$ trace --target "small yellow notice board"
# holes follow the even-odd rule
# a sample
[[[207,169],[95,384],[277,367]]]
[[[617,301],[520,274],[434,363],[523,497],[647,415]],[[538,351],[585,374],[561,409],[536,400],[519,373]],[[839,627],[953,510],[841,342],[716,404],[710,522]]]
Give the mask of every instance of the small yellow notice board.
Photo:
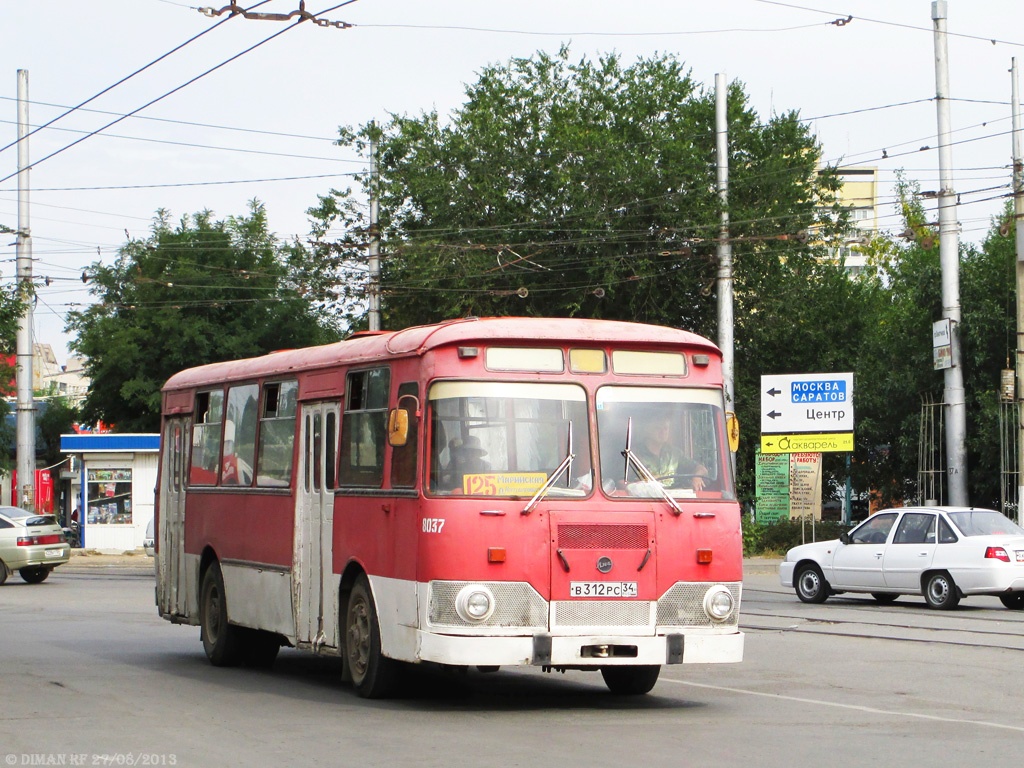
[[[827,452],[852,452],[854,448],[853,432],[844,433],[806,434],[762,434],[761,439],[761,453],[804,453]]]

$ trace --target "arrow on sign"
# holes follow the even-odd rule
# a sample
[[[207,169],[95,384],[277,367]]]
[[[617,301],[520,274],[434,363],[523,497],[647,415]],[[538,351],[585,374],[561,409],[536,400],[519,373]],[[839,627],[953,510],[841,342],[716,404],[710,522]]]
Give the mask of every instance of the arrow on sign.
[[[783,414],[779,412],[777,412],[773,410],[767,414],[766,415],[770,418],[774,419],[782,416]]]
[[[773,387],[773,388],[767,391],[767,394],[773,397],[774,397],[782,393],[781,390],[779,390]]]

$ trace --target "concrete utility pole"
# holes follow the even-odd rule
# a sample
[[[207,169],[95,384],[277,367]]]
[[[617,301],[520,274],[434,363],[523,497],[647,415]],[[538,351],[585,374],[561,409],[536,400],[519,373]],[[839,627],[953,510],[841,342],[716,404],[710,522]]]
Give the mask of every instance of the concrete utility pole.
[[[734,371],[734,312],[732,252],[729,229],[728,196],[728,134],[727,101],[728,84],[724,73],[718,73],[715,78],[716,90],[716,134],[717,186],[722,208],[719,238],[717,248],[719,264],[717,278],[718,343],[723,355],[723,378],[727,409],[735,412]]]
[[[16,385],[17,395],[16,418],[16,463],[19,505],[29,510],[34,510],[35,432],[35,413],[33,397],[32,290],[32,261],[29,219],[29,157],[28,70],[18,70],[17,96],[18,104],[18,228],[16,244],[16,269],[20,298],[27,303],[20,321],[16,339]]]
[[[1016,60],[1012,59],[1011,73],[1012,93],[1012,128],[1013,176],[1016,251],[1015,283],[1016,287],[1016,384],[1019,426],[1024,429],[1024,136],[1022,132],[1018,74]],[[1017,524],[1024,524],[1024,510],[1021,505],[1024,500],[1024,434],[1017,433]]]
[[[951,136],[946,18],[947,6],[946,0],[936,0],[931,4],[934,33],[940,184],[938,199],[940,260],[941,262],[943,319],[950,319],[950,334],[952,366],[944,370],[945,436],[948,504],[968,506],[966,446],[966,412],[959,338],[961,315],[959,284],[959,239],[956,207],[957,197],[953,189]]]
[[[368,330],[373,331],[381,330],[380,302],[379,219],[379,204],[377,182],[376,147],[375,137],[371,137],[369,144],[370,160],[370,175],[371,191],[369,204],[370,208],[369,274],[368,291]],[[376,128],[372,125],[371,130]]]

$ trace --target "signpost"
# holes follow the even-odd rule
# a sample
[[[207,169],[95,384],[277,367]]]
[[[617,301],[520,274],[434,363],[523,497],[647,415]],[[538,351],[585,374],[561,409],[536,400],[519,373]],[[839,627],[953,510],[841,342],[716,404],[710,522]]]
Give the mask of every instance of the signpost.
[[[821,454],[825,452],[853,453],[854,445],[853,373],[833,373],[829,374],[802,374],[766,375],[761,377],[761,442],[757,468],[757,518],[764,521],[786,516],[820,519],[821,501]],[[784,498],[780,492],[783,486],[771,473],[770,468],[779,471],[784,466],[787,474]],[[786,515],[779,510],[785,504]]]
[[[848,373],[828,374],[766,375],[761,377],[762,390],[761,399],[761,434],[811,433],[815,434],[852,432],[854,424],[853,399],[853,373]]]

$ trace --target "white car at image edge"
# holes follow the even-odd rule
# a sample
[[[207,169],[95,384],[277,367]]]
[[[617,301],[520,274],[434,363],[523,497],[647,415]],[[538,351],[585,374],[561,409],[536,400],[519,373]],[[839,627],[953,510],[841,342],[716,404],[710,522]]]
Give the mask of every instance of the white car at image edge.
[[[891,603],[901,595],[922,595],[930,608],[955,609],[961,598],[971,595],[996,595],[1008,609],[1024,610],[1024,530],[1000,512],[986,509],[935,506],[883,509],[835,540],[805,544],[789,550],[780,568],[781,585],[794,588],[801,602],[822,603],[830,596],[847,592],[868,593],[879,603]]]

